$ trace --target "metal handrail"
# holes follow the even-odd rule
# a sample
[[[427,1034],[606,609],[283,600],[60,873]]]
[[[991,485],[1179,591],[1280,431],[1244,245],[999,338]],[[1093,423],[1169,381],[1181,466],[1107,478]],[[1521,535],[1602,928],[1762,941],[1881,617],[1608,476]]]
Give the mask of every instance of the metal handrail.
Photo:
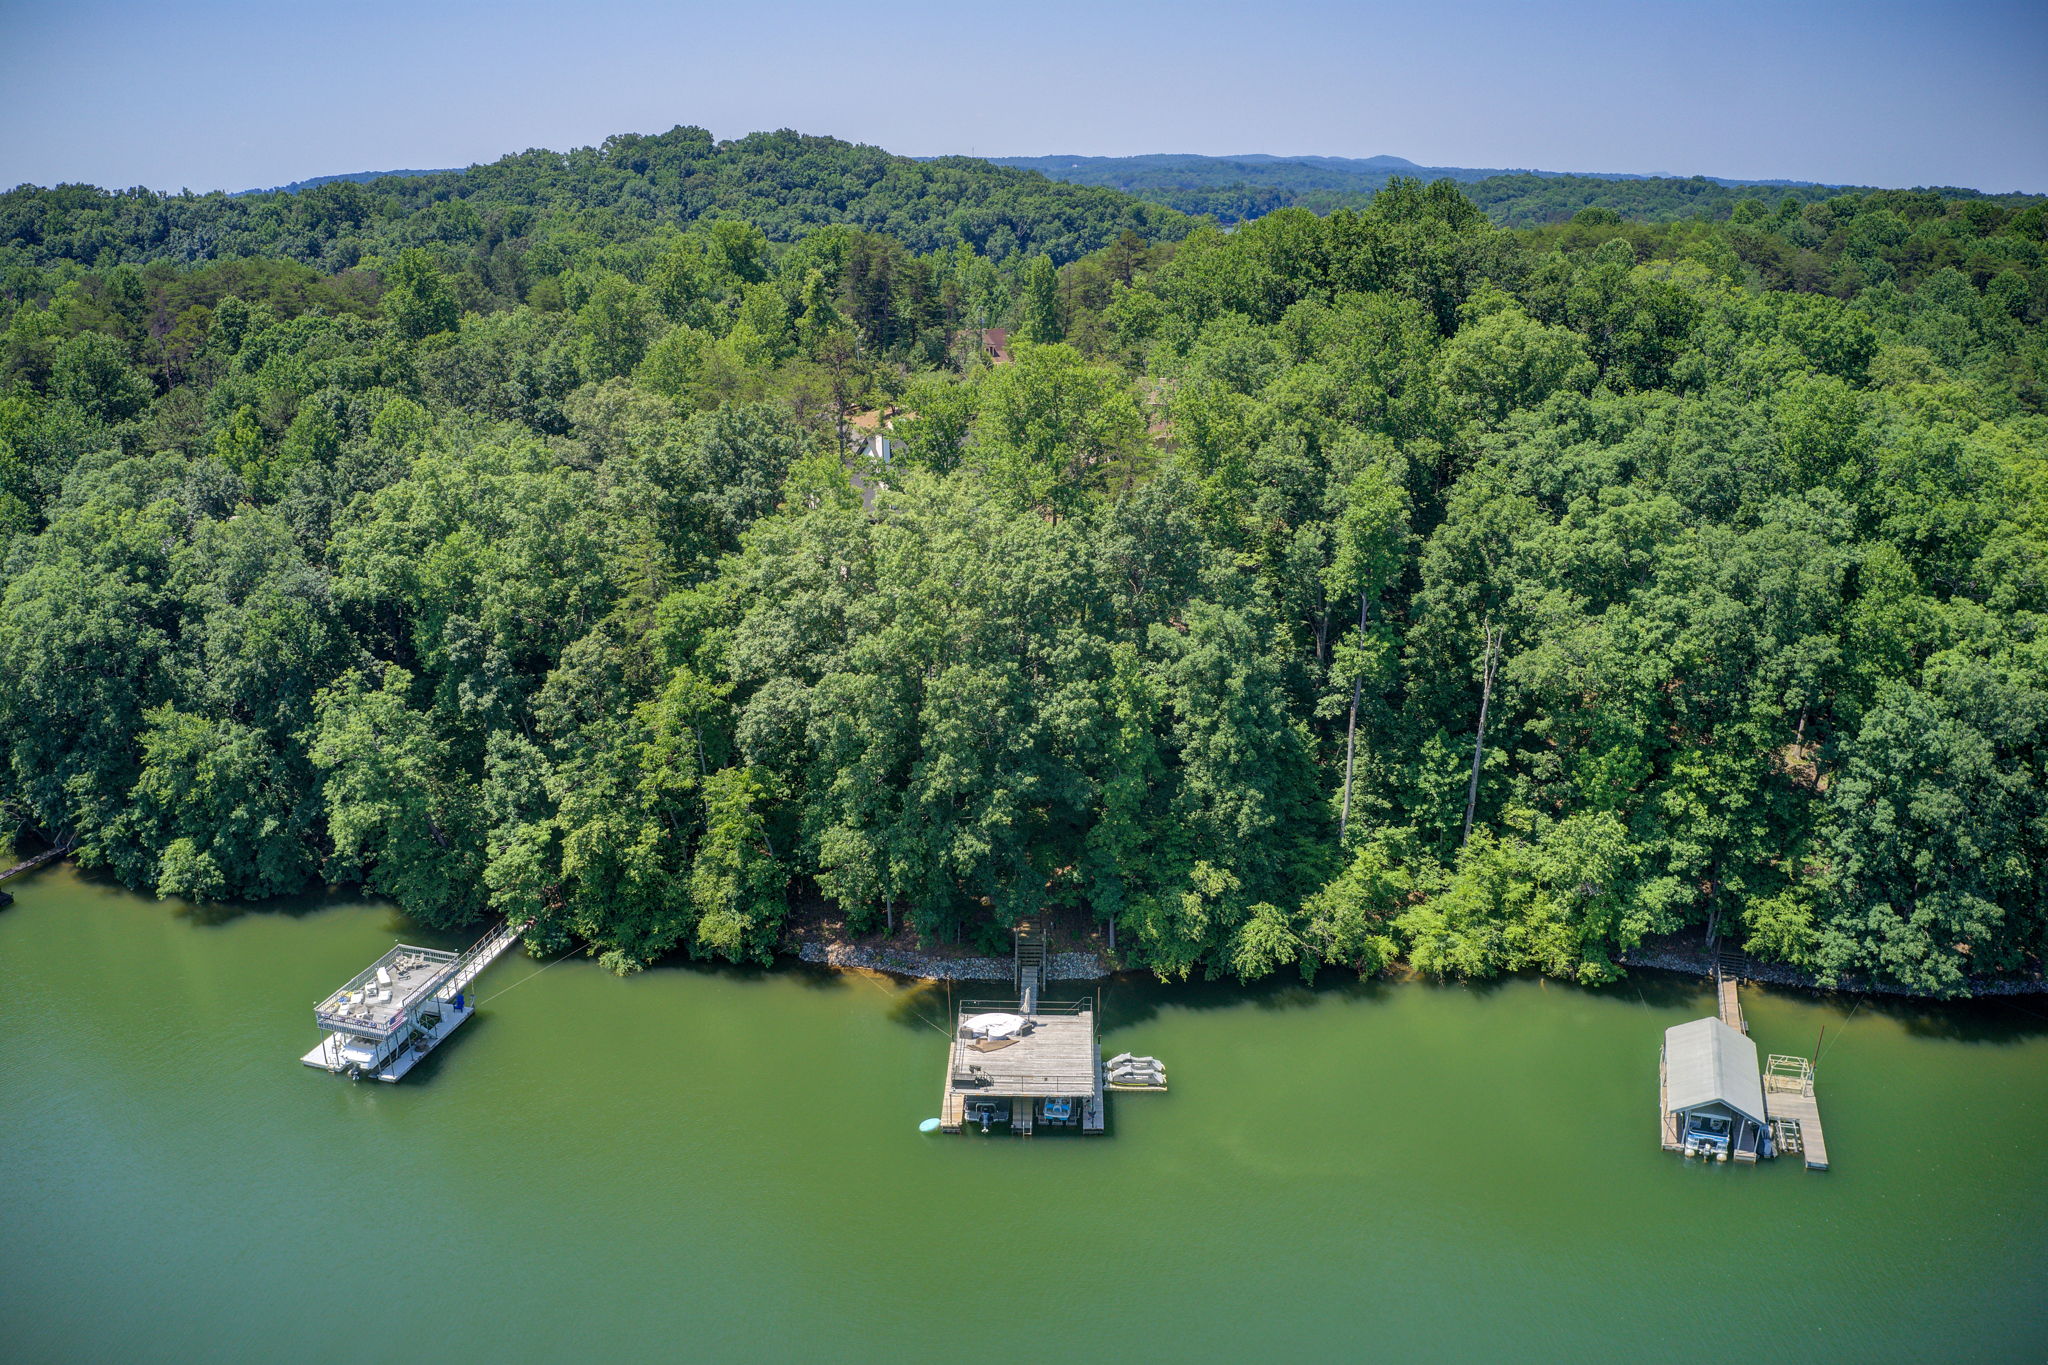
[[[996,1000],[963,1000],[957,1003],[957,1011],[962,1014],[989,1012],[1017,1012],[1021,1002],[1013,999]],[[1041,1015],[1077,1015],[1089,1012],[1093,1007],[1093,1001],[1040,1001],[1035,1004],[1035,1013]]]
[[[478,975],[481,969],[471,973],[467,981],[460,978],[488,954],[494,960],[495,956],[511,947],[534,922],[530,919],[515,925],[508,920],[495,928],[456,958],[454,970],[442,981],[439,992],[442,999],[450,999]]]

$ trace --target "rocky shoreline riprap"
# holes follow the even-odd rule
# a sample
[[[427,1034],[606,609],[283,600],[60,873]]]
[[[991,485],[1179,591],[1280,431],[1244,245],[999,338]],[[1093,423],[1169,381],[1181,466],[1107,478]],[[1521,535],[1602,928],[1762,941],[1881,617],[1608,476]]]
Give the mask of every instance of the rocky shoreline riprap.
[[[797,955],[804,963],[878,971],[899,976],[931,980],[1011,980],[1015,968],[1010,957],[976,956],[950,956],[905,949],[812,941],[799,943]],[[1110,976],[1110,969],[1098,954],[1082,952],[1064,952],[1048,955],[1047,967],[1048,980],[1092,980]]]
[[[951,955],[912,949],[806,939],[795,946],[796,957],[807,964],[869,970],[907,978],[940,981],[1010,981],[1014,964],[1009,956]],[[1640,946],[1616,958],[1625,967],[1654,969],[1704,977],[1712,976],[1713,959],[1703,946],[1668,943]],[[1048,956],[1048,980],[1100,980],[1114,973],[1102,956],[1092,952],[1060,952]],[[1827,989],[1811,974],[1785,964],[1750,960],[1744,972],[1745,979],[1773,985],[1818,991]],[[1970,998],[2048,994],[2048,979],[1995,979],[1971,982]],[[1834,988],[1845,992],[1893,995],[1909,999],[1930,999],[1864,979],[1845,979]]]

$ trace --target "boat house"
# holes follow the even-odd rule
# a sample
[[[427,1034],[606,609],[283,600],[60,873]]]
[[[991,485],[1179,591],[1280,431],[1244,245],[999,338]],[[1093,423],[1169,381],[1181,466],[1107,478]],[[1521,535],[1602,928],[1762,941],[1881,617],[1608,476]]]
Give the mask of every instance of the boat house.
[[[1664,1148],[1696,1155],[1750,1162],[1772,1154],[1769,1144],[1770,1128],[1756,1044],[1744,1032],[1713,1016],[1670,1027],[1666,1032],[1661,1069],[1660,1101]]]
[[[1660,1060],[1660,1130],[1663,1149],[1709,1159],[1747,1161],[1797,1154],[1809,1170],[1828,1170],[1829,1158],[1814,1087],[1815,1062],[1802,1056],[1772,1054],[1761,1070],[1742,1009],[1739,986],[1749,962],[1741,953],[1722,949],[1713,963],[1718,1015],[1668,1028]]]

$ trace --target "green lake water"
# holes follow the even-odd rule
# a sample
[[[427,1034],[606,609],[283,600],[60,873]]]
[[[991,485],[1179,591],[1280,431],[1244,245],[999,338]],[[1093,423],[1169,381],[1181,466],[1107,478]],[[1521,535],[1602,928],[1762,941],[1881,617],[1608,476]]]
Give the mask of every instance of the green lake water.
[[[297,1064],[316,1040],[311,1004],[400,937],[452,947],[377,904],[331,900],[222,918],[136,896],[56,867],[17,881],[0,929],[0,1349],[10,1361],[748,1359],[913,1361],[972,1358],[1598,1360],[1709,1353],[1756,1360],[2043,1360],[2048,1342],[2048,1000],[1927,1008],[1746,990],[1751,1030],[1765,1049],[1808,1053],[1826,1025],[1820,1092],[1834,1171],[1688,1164],[1657,1147],[1656,1055],[1663,1028],[1713,1009],[1703,984],[1655,974],[1597,993],[1524,979],[1475,988],[1346,983],[1237,989],[1121,981],[1104,986],[1105,1044],[1163,1057],[1173,1093],[1115,1097],[1105,1139],[922,1136],[917,1122],[938,1112],[946,992],[868,977],[674,966],[621,981],[582,961],[504,960],[482,979],[480,1014],[400,1085],[352,1084]]]

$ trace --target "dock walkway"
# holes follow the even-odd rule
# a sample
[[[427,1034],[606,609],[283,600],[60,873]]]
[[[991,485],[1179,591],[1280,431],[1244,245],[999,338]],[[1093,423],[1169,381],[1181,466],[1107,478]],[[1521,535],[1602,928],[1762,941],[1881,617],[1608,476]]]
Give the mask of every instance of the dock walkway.
[[[1740,954],[1724,951],[1717,955],[1715,966],[1715,977],[1718,1013],[1723,1022],[1743,1033],[1748,1032],[1741,1008],[1738,991],[1740,979],[1747,971],[1747,958]]]
[[[49,863],[62,858],[73,850],[69,844],[53,848],[16,863],[0,872],[0,882],[25,874]]]
[[[458,959],[454,971],[438,993],[439,999],[448,1000],[463,992],[493,963],[520,940],[534,922],[530,919],[516,925],[508,921],[469,949]]]

